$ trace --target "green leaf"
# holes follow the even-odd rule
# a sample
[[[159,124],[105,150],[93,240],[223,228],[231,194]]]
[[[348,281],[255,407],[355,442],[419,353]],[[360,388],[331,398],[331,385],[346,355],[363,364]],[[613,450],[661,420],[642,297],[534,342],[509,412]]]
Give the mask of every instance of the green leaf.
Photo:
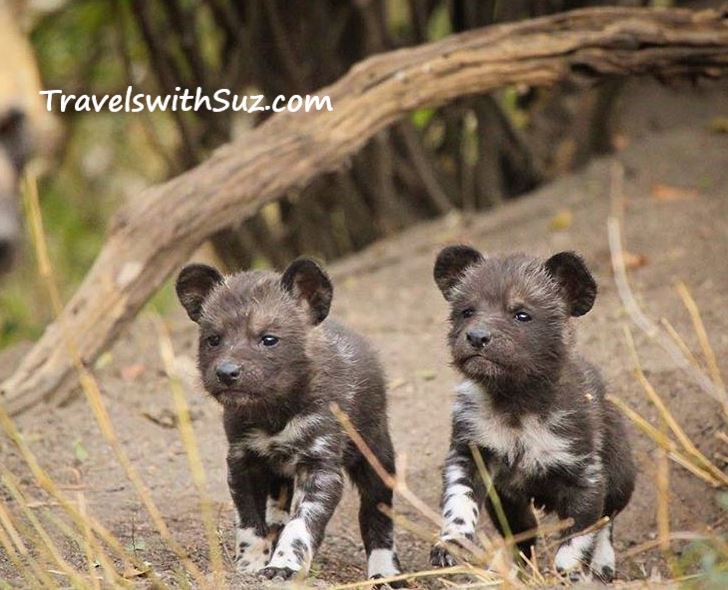
[[[89,453],[85,447],[82,443],[80,439],[77,439],[74,444],[74,452],[76,460],[80,463],[85,462],[89,457]]]
[[[433,117],[435,113],[435,109],[429,108],[424,108],[414,111],[411,115],[411,120],[415,127],[421,129],[425,127]]]

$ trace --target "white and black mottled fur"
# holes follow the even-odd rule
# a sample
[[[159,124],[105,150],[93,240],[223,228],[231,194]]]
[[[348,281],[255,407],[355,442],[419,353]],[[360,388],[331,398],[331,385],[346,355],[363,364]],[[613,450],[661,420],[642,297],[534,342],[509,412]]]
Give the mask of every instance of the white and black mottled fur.
[[[473,539],[482,506],[500,532],[504,533],[474,462],[473,448],[480,452],[490,473],[511,531],[514,535],[537,527],[531,503],[572,522],[555,557],[556,570],[578,575],[587,570],[606,582],[614,577],[615,557],[611,542],[613,518],[627,505],[634,487],[635,469],[621,419],[615,408],[605,401],[605,389],[597,370],[575,353],[570,317],[588,313],[596,297],[596,284],[579,256],[564,252],[544,261],[522,255],[487,257],[467,246],[452,246],[440,252],[434,269],[435,280],[451,306],[449,342],[454,364],[465,378],[458,387],[452,415],[452,438],[443,473],[443,528],[440,541],[431,552],[432,564],[442,566],[454,563],[446,543]],[[597,531],[582,533],[604,516],[610,516],[609,525]],[[519,542],[518,550],[530,558],[534,538]]]
[[[306,574],[342,493],[346,473],[360,492],[359,523],[368,559],[368,576],[373,579],[401,573],[394,545],[392,521],[379,509],[379,505],[392,506],[392,494],[345,434],[329,408],[336,401],[389,472],[394,474],[394,455],[388,431],[384,375],[375,354],[364,339],[327,318],[333,291],[329,278],[314,261],[299,258],[281,275],[270,272],[245,272],[225,277],[209,266],[191,265],[182,270],[177,281],[177,295],[191,318],[200,325],[199,366],[206,390],[224,406],[224,426],[228,441],[228,482],[236,510],[236,560],[237,570],[286,579]]]

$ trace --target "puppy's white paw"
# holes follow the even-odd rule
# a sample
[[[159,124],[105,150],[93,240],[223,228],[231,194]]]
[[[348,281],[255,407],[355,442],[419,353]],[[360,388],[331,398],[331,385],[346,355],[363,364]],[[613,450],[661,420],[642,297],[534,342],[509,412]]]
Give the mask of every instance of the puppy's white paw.
[[[580,535],[566,541],[560,546],[556,554],[554,566],[559,573],[566,574],[571,578],[575,577],[581,579],[582,577],[581,572],[587,561],[588,556],[594,543],[594,533],[589,533],[584,535]]]
[[[590,569],[597,578],[604,582],[610,582],[614,579],[616,568],[616,559],[611,540],[611,524],[597,531],[595,544],[590,565]]]
[[[236,545],[235,566],[237,571],[241,573],[256,573],[265,566],[270,558],[271,548],[271,542],[268,538],[258,536],[254,528],[238,528],[236,531]]]

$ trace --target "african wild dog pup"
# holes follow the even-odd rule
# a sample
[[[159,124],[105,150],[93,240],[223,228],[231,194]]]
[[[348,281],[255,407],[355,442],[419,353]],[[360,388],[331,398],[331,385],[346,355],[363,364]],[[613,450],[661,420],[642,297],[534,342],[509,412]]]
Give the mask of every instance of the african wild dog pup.
[[[392,506],[392,494],[349,440],[329,408],[335,401],[349,417],[386,469],[394,474],[394,455],[387,426],[384,376],[376,355],[364,339],[327,318],[334,287],[323,270],[309,258],[294,261],[282,274],[260,271],[243,272],[225,277],[212,267],[196,264],[185,267],[176,281],[177,294],[189,317],[199,325],[199,367],[206,390],[222,404],[224,426],[228,441],[228,482],[236,510],[236,563],[238,571],[259,573],[268,578],[305,575],[324,534],[324,530],[342,495],[344,471],[348,474],[360,493],[359,523],[368,559],[369,578],[395,575],[401,572],[394,546],[392,522],[377,506]]]
[[[464,376],[453,407],[451,444],[443,472],[443,528],[440,541],[431,552],[432,563],[440,567],[454,563],[445,543],[473,538],[480,510],[484,505],[496,527],[504,533],[473,459],[471,445],[479,450],[492,477],[510,528],[514,535],[537,527],[531,504],[556,513],[560,519],[574,519],[554,559],[557,570],[578,577],[584,564],[603,581],[614,578],[615,556],[611,541],[613,518],[627,505],[634,487],[635,469],[621,419],[613,406],[604,400],[604,386],[597,370],[576,354],[570,317],[586,314],[594,303],[598,287],[580,256],[564,251],[545,261],[523,255],[488,257],[465,245],[442,249],[434,267],[434,279],[451,307],[449,342],[454,365]],[[608,525],[595,532],[580,533],[604,516],[612,517]],[[517,548],[530,559],[534,539],[521,541]]]

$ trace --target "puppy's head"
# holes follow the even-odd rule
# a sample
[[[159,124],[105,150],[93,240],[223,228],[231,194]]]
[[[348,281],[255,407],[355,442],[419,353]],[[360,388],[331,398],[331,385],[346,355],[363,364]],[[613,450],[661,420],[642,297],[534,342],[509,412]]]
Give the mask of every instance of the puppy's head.
[[[449,341],[454,363],[466,377],[477,380],[500,379],[513,382],[522,382],[531,379],[552,379],[558,375],[568,345],[569,317],[586,314],[593,306],[597,289],[596,284],[581,258],[574,253],[562,252],[544,261],[522,255],[511,255],[503,257],[487,257],[467,246],[452,246],[441,251],[435,264],[434,279],[451,307]]]
[[[176,284],[178,298],[192,320],[199,324],[199,341],[198,362],[205,388],[223,405],[249,409],[257,405],[285,402],[287,398],[296,394],[308,379],[310,364],[307,354],[307,343],[313,328],[328,316],[334,288],[325,272],[312,260],[300,259],[293,262],[282,275],[270,272],[252,271],[224,277],[213,267],[197,264],[189,265],[180,272]]]

